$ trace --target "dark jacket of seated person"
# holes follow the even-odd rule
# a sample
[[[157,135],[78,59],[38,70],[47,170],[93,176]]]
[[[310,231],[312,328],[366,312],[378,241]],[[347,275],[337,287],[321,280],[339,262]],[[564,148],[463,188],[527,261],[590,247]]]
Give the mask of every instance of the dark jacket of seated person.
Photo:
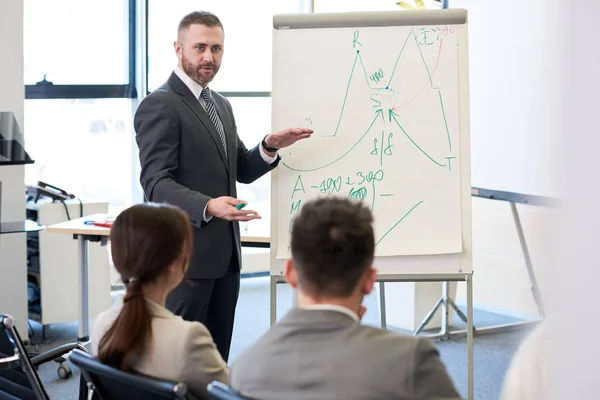
[[[198,322],[185,321],[165,308],[166,295],[182,281],[188,265],[193,243],[191,228],[187,215],[176,207],[163,204],[144,203],[128,208],[117,217],[111,229],[110,240],[112,257],[116,268],[126,285],[126,292],[123,298],[116,301],[112,308],[99,315],[94,322],[91,334],[93,355],[101,362],[118,369],[172,381],[185,383],[193,397],[207,398],[206,386],[214,380],[227,383],[229,371],[206,327]]]
[[[298,307],[291,310],[254,344],[233,361],[230,378],[231,386],[246,397],[263,400],[280,399],[379,399],[383,400],[404,399],[460,399],[434,345],[428,339],[411,337],[359,324],[365,310],[362,301],[364,296],[372,291],[377,275],[372,265],[375,246],[372,213],[362,203],[340,198],[324,198],[305,203],[293,223],[291,233],[291,247],[292,259],[287,261],[285,268],[286,281],[298,292]]]

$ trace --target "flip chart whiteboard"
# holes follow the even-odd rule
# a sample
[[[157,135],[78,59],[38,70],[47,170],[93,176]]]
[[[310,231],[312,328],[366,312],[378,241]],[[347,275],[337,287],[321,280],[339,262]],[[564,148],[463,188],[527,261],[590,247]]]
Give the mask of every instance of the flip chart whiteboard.
[[[343,196],[365,202],[374,212],[377,260],[390,265],[389,272],[427,273],[431,271],[465,271],[463,255],[470,252],[470,193],[466,19],[464,10],[439,10],[441,11],[326,14],[306,14],[274,17],[272,121],[274,131],[292,126],[311,127],[315,132],[312,137],[280,151],[282,159],[272,178],[272,272],[280,271],[281,261],[290,257],[289,238],[291,223],[305,202],[320,196]],[[420,262],[428,262],[429,267],[419,266]]]

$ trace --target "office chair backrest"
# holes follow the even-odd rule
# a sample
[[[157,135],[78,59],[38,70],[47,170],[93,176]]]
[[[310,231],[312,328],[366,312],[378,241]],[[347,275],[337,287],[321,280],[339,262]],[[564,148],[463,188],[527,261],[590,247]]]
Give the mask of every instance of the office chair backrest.
[[[121,399],[136,400],[155,400],[178,399],[186,399],[187,391],[187,386],[182,383],[176,383],[124,372],[103,364],[83,352],[78,350],[74,350],[69,357],[69,360],[81,370],[81,372],[88,384],[88,388],[92,390],[97,398],[103,400]]]
[[[207,389],[209,394],[209,400],[245,400],[238,393],[228,386],[218,381],[214,381],[208,385]]]
[[[11,316],[0,314],[0,400],[7,399],[44,400],[49,398],[29,357],[26,352],[25,347],[15,326],[14,320]]]

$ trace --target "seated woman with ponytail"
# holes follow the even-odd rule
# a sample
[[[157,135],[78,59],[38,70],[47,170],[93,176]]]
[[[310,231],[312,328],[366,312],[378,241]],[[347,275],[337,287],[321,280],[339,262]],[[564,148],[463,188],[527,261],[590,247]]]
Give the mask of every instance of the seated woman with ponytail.
[[[178,208],[168,205],[147,203],[133,206],[125,210],[116,218],[111,229],[110,240],[113,261],[127,288],[123,298],[116,301],[112,308],[99,315],[94,322],[91,334],[93,353],[100,362],[118,369],[172,381],[186,383],[192,395],[200,398],[207,397],[206,388],[209,383],[215,380],[227,383],[229,371],[227,365],[220,355],[207,328],[200,323],[185,321],[164,308],[167,294],[181,282],[186,271],[193,244],[190,222],[186,214]]]

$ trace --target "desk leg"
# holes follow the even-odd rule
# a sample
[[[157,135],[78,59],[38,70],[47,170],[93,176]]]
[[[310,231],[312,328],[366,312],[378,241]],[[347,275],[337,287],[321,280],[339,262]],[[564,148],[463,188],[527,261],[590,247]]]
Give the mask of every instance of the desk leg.
[[[85,342],[89,341],[89,319],[88,296],[88,241],[84,236],[80,235],[78,237],[78,254],[79,258],[78,262],[79,270],[79,301],[80,299],[79,308],[78,342]]]

